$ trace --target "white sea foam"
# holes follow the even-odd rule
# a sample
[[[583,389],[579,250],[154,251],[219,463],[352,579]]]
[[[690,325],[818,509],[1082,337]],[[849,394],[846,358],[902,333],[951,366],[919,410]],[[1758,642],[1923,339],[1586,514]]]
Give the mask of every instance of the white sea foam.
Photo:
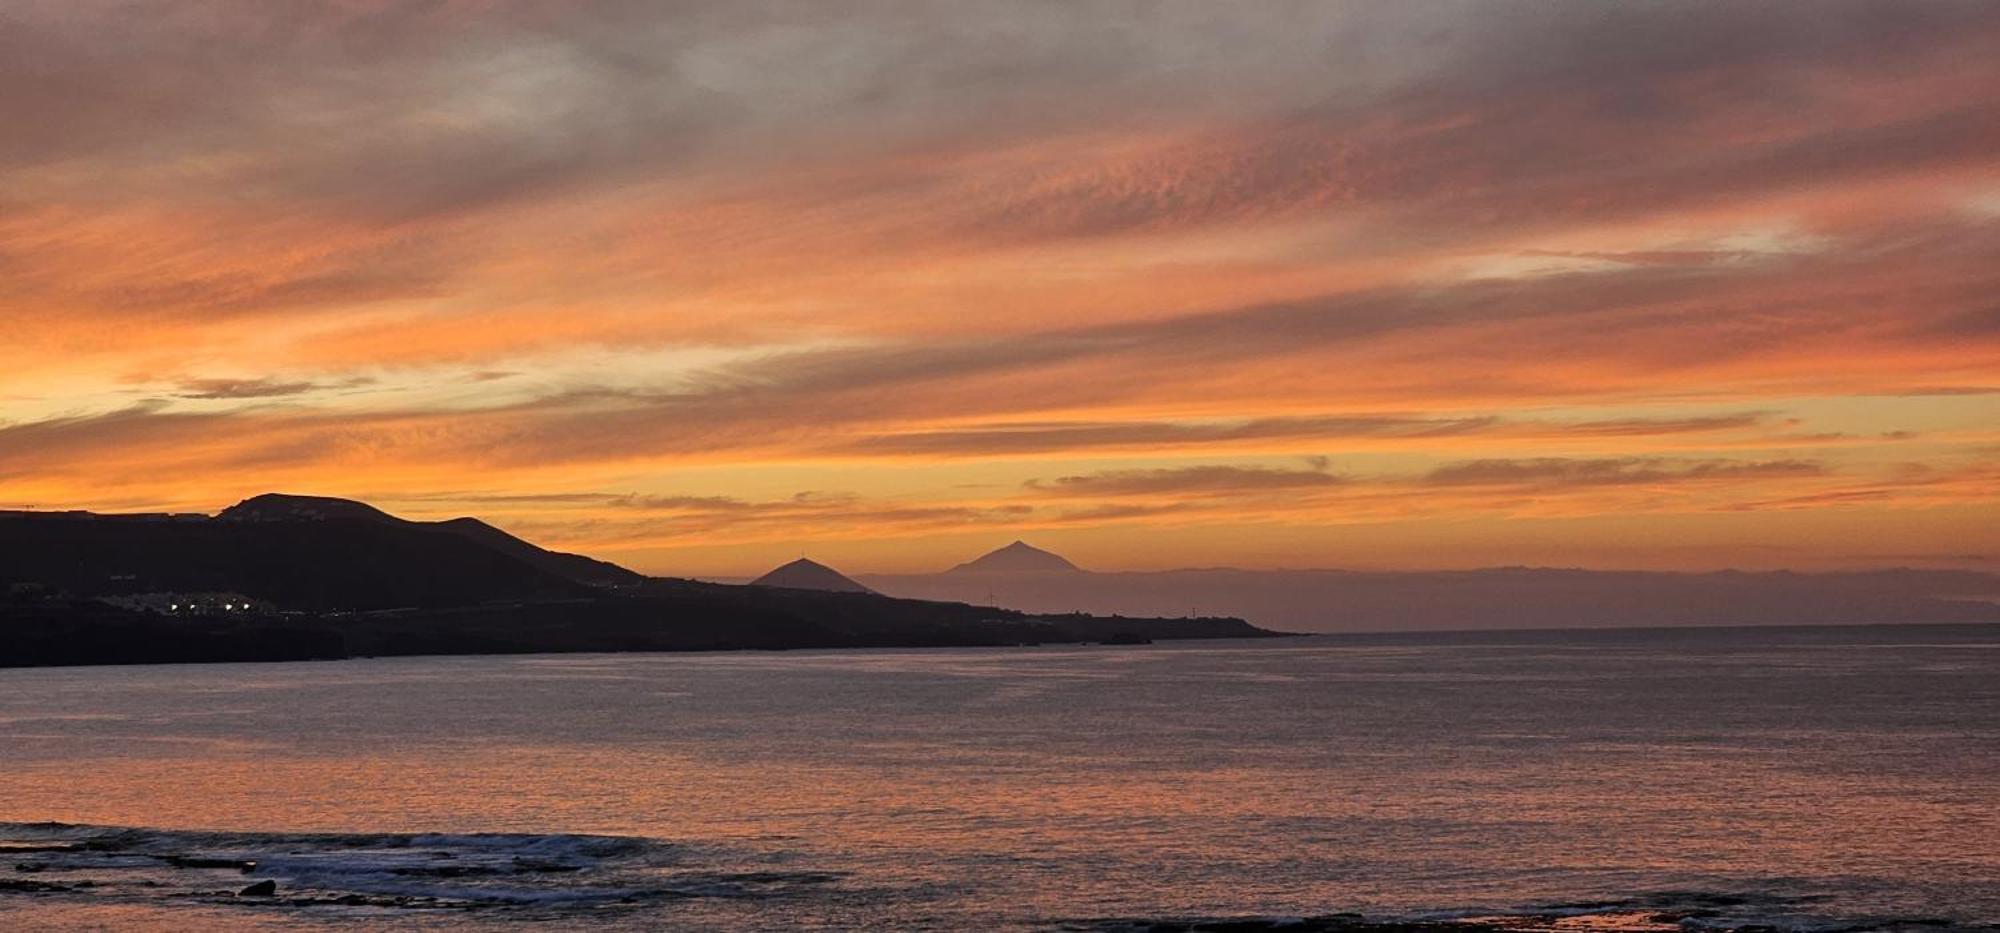
[[[278,883],[275,900],[242,899],[247,903],[284,905],[357,904],[418,908],[564,904],[771,895],[799,885],[819,885],[838,876],[822,872],[733,871],[724,866],[689,864],[677,846],[638,837],[568,834],[394,834],[202,832],[37,823],[0,823],[0,852],[18,859],[17,873],[39,879],[15,885],[16,892],[89,896],[146,892],[158,897],[237,897],[236,890],[263,879]]]

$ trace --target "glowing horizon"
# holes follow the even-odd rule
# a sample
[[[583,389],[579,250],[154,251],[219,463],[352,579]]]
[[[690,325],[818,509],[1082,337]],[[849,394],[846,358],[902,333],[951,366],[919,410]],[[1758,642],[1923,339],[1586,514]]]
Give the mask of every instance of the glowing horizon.
[[[141,17],[109,4],[21,2],[0,18],[0,115],[32,130],[0,143],[0,508],[205,511],[270,491],[358,498],[412,519],[474,514],[539,543],[662,574],[754,576],[805,552],[849,574],[939,570],[1019,537],[1102,571],[1187,566],[1419,568],[1523,564],[1662,569],[2000,566],[2000,6],[1975,3],[1650,6],[1429,4],[886,5],[838,10],[810,4],[564,6],[496,1],[430,5],[188,3]]]

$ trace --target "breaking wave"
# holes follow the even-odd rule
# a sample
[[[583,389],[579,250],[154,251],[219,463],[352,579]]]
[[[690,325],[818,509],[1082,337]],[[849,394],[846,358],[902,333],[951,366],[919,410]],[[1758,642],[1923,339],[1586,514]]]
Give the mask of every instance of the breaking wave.
[[[1947,918],[1918,916],[1830,917],[1813,911],[1827,897],[1757,892],[1659,891],[1626,898],[1528,905],[1508,910],[1443,911],[1397,916],[1342,913],[1321,915],[1149,918],[1104,918],[1065,922],[1059,928],[1087,933],[1431,933],[1789,933],[2000,933],[1999,925],[1961,923]]]
[[[97,902],[339,914],[425,911],[526,919],[575,919],[585,910],[605,928],[653,928],[659,907],[749,909],[753,914],[695,914],[724,926],[753,917],[756,925],[958,926],[932,910],[949,905],[909,903],[909,892],[880,901],[841,872],[791,870],[782,856],[749,854],[633,836],[517,833],[316,833],[189,831],[47,823],[0,823],[0,896]],[[1943,933],[1948,930],[2000,933],[2000,927],[1921,916],[1831,916],[1823,895],[1767,892],[1660,891],[1619,899],[1533,904],[1510,909],[1448,910],[1403,915],[1153,916],[1055,919],[999,912],[978,925],[1110,933],[1589,933]]]
[[[688,849],[653,839],[608,835],[503,833],[269,833],[184,831],[42,823],[0,823],[0,858],[12,863],[0,877],[0,894],[35,894],[101,898],[169,898],[260,907],[332,906],[442,910],[461,910],[567,904],[597,906],[698,898],[781,897],[837,880],[834,873],[739,869],[697,862]]]

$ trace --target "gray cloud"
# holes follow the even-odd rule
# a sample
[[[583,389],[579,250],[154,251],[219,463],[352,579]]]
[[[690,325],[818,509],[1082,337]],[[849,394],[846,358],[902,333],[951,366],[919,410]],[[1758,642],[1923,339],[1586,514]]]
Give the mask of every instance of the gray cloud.
[[[318,383],[307,381],[283,381],[266,378],[251,379],[201,379],[182,382],[177,396],[181,398],[206,400],[265,398],[298,395],[313,391],[320,387]]]
[[[1285,1],[1223,8],[1210,3],[740,3],[609,2],[560,12],[542,3],[406,4],[373,9],[210,0],[134,16],[119,4],[83,1],[10,8],[0,48],[0,118],[39,132],[7,136],[0,159],[19,167],[67,159],[168,163],[176,156],[256,148],[268,158],[223,174],[180,179],[260,195],[311,196],[328,209],[397,215],[462,211],[519,197],[616,184],[712,159],[771,160],[778,151],[900,148],[938,140],[959,144],[1114,125],[1143,126],[1192,115],[1282,118],[1301,113],[1346,126],[1386,112],[1435,126],[1437,115],[1478,109],[1493,119],[1439,136],[1432,157],[1514,126],[1511,143],[1471,151],[1522,166],[1547,150],[1552,173],[1601,140],[1547,135],[1549,101],[1571,101],[1632,137],[1686,125],[1712,104],[1676,92],[1691,77],[1728,77],[1730,97],[1782,114],[1819,101],[1789,76],[1802,65],[1850,72],[1893,73],[1915,57],[1992,37],[2000,20],[1989,3],[1923,3],[1503,5],[1457,2],[1357,6]],[[1229,190],[1282,192],[1327,161],[1311,151],[1240,160],[1205,180],[1096,200],[1097,226],[1229,203]]]
[[[373,383],[373,378],[359,377],[331,382],[281,380],[268,377],[244,379],[214,378],[188,380],[180,383],[175,397],[194,400],[222,400],[274,398],[301,395],[329,389],[353,388]]]
[[[1766,419],[1766,413],[1749,412],[1734,414],[1673,419],[1634,418],[1570,423],[1552,426],[1556,433],[1575,436],[1606,436],[1637,437],[1734,430],[1756,427]]]
[[[835,449],[854,453],[950,455],[975,456],[1013,453],[1022,454],[1121,446],[1155,447],[1263,440],[1317,438],[1325,439],[1386,437],[1441,438],[1479,433],[1501,423],[1498,417],[1442,418],[1417,418],[1394,416],[1326,416],[1268,418],[1219,423],[1138,421],[1126,422],[1028,422],[967,429],[870,435],[839,443]]]
[[[1796,460],[1744,461],[1714,459],[1690,460],[1663,458],[1616,458],[1594,459],[1538,458],[1534,459],[1488,459],[1454,462],[1438,467],[1424,477],[1424,484],[1443,486],[1509,486],[1554,487],[1631,485],[1763,479],[1822,475],[1826,470],[1817,463]]]
[[[810,493],[789,498],[751,501],[722,497],[659,497],[617,496],[612,503],[630,506],[629,517],[576,520],[526,520],[510,523],[510,527],[545,531],[564,537],[589,537],[603,540],[693,537],[725,531],[735,534],[789,536],[812,532],[845,532],[882,535],[977,525],[1004,525],[1022,521],[1034,514],[1034,507],[1022,504],[987,506],[951,504],[927,505],[845,496],[828,498]]]
[[[1982,339],[2000,336],[2000,304],[1992,307],[1974,309],[1956,313],[1923,327],[1923,336],[1956,337],[1970,339]]]
[[[1037,422],[1005,423],[966,429],[870,434],[836,443],[831,449],[841,452],[881,455],[986,456],[1127,447],[1151,449],[1272,440],[1325,440],[1403,439],[1416,441],[1485,435],[1611,436],[1636,437],[1728,431],[1757,427],[1766,417],[1760,412],[1684,418],[1639,418],[1578,422],[1548,422],[1487,416],[1447,418],[1376,415],[1338,415],[1265,418],[1230,422]]]
[[[1202,465],[1190,467],[1118,470],[1059,477],[1049,481],[1031,480],[1024,484],[1027,489],[1046,494],[1088,497],[1150,495],[1223,495],[1333,486],[1344,481],[1323,468],[1300,470],[1255,466]]]
[[[89,415],[71,415],[18,424],[0,424],[0,476],[32,475],[58,465],[89,470],[95,456],[132,445],[153,445],[212,430],[227,428],[232,423],[229,415],[175,413],[164,411],[167,401],[151,399],[115,411]]]

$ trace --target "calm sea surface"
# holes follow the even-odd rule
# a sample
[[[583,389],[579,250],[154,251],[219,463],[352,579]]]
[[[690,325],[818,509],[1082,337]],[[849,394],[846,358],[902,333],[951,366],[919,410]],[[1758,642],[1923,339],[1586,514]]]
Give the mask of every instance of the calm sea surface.
[[[1568,914],[1662,909],[1694,914],[1696,926],[1757,922],[1800,928],[1929,919],[1965,926],[2000,923],[2000,627],[1954,626],[1350,637],[1123,647],[396,659],[325,663],[0,670],[0,928],[393,926],[400,928],[508,928],[535,921],[615,930],[668,926],[1117,927],[1120,920],[1293,916],[1352,911],[1376,917]],[[277,898],[235,897],[235,890],[269,878]]]

